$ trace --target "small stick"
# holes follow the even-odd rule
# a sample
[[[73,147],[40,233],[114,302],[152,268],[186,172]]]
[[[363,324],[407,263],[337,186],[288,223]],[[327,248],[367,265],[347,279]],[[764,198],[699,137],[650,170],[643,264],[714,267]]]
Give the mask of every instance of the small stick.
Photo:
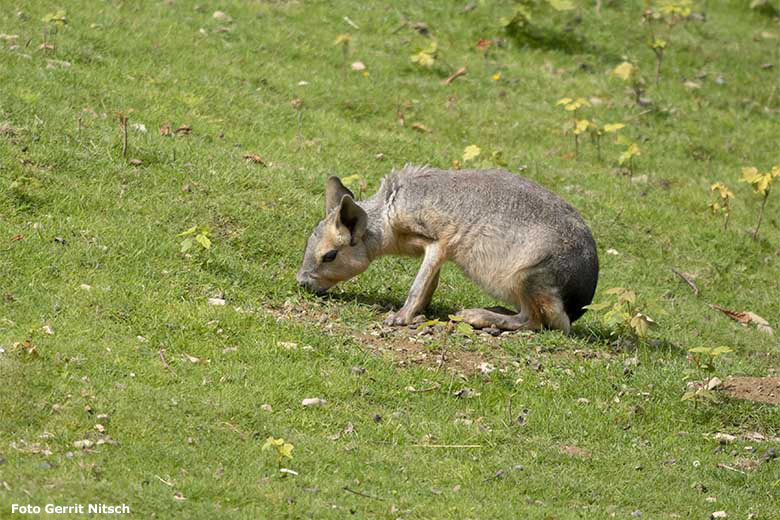
[[[412,447],[437,448],[458,448],[456,449],[465,448],[482,448],[482,445],[471,445],[465,444],[461,445],[455,444],[413,444]]]
[[[363,497],[376,500],[384,501],[385,499],[378,497],[370,495],[357,491],[353,490],[346,486],[345,485],[342,489],[350,493]]]
[[[719,468],[725,469],[736,472],[746,475],[746,473],[745,472],[733,467],[720,463],[716,465]]]
[[[127,157],[128,139],[128,133],[127,129],[128,117],[121,113],[117,116],[119,117],[120,127],[123,133],[123,143],[122,154],[125,159]]]
[[[457,78],[466,74],[466,67],[461,67],[450,76],[446,79],[442,81],[443,84],[448,85]]]
[[[343,17],[343,18],[346,23],[347,23],[355,29],[358,29],[359,31],[359,26],[348,17],[346,16]]]
[[[699,290],[698,288],[694,283],[694,282],[682,273],[673,268],[672,267],[672,272],[678,276],[685,282],[690,286],[696,296],[700,295],[699,294]]]
[[[169,365],[166,360],[164,354],[164,349],[161,349],[159,352],[159,356],[163,365],[165,369],[170,370],[171,370]]]
[[[154,476],[161,481],[161,482],[170,487],[172,487],[175,485],[165,480],[159,476],[155,474]]]

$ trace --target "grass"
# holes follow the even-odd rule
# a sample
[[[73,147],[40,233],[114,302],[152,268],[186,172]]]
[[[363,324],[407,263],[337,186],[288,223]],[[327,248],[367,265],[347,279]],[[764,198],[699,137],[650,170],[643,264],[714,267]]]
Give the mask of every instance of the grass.
[[[777,164],[779,21],[734,2],[698,2],[708,17],[662,30],[668,42],[659,86],[654,86],[655,62],[641,18],[643,2],[623,2],[535,19],[534,39],[503,33],[497,20],[512,8],[508,2],[479,2],[468,12],[461,3],[260,2],[91,2],[68,1],[65,25],[41,20],[65,6],[43,0],[0,11],[0,33],[19,36],[0,42],[0,452],[0,517],[13,519],[12,504],[126,503],[134,517],[339,518],[589,518],[593,517],[702,518],[722,509],[732,518],[780,518],[777,462],[738,472],[718,467],[760,457],[769,444],[740,441],[723,449],[707,436],[716,432],[780,434],[779,407],[734,400],[696,406],[680,400],[690,374],[689,347],[727,345],[736,352],[719,360],[718,375],[767,375],[780,358],[776,339],[732,322],[706,306],[707,302],[773,319],[780,314],[777,199],[771,195],[759,239],[751,239],[761,201],[738,181],[741,166]],[[508,337],[493,347],[454,338],[450,355],[475,349],[488,360],[499,353],[510,360],[491,374],[463,375],[373,355],[363,332],[382,319],[383,307],[401,305],[416,270],[415,260],[386,258],[324,301],[299,293],[294,278],[306,238],[322,212],[324,178],[360,174],[370,195],[390,169],[410,162],[449,167],[471,143],[502,154],[508,166],[560,193],[582,212],[594,231],[602,263],[599,293],[616,286],[635,289],[643,309],[661,324],[648,343],[615,345],[597,313],[586,313],[568,339],[554,332]],[[602,103],[582,113],[601,122],[626,122],[623,132],[642,147],[632,179],[616,166],[620,148],[604,138],[601,162],[585,140],[574,160],[572,139],[560,130],[569,117],[555,102],[563,97],[597,97]],[[459,273],[448,267],[434,298],[434,314],[493,303]],[[651,108],[636,106],[626,84],[608,73],[627,56],[647,75]],[[729,230],[706,210],[713,181],[726,181],[736,194]],[[408,59],[430,42],[403,21],[426,22],[442,53],[431,71]],[[210,227],[211,249],[182,256],[180,233],[195,225]],[[280,464],[300,474],[283,478],[274,453],[260,449],[269,435],[294,443],[293,459]],[[117,113],[129,116],[129,149],[124,158]],[[698,299],[670,269],[697,274]],[[115,442],[78,450],[72,443],[105,435]],[[160,136],[163,125],[192,127],[190,135]],[[353,35],[347,57],[334,41],[342,32]],[[485,57],[474,47],[479,39],[497,39]],[[447,87],[441,82],[461,65],[469,71]],[[324,407],[302,408],[306,397],[327,399]],[[223,293],[228,305],[210,306],[206,299]],[[267,167],[244,160],[244,154],[259,154]],[[304,308],[303,318],[285,319],[286,311]],[[366,75],[349,68],[358,59],[366,64]],[[217,8],[232,18],[228,23],[212,17]],[[437,448],[430,445],[478,445],[473,448]]]

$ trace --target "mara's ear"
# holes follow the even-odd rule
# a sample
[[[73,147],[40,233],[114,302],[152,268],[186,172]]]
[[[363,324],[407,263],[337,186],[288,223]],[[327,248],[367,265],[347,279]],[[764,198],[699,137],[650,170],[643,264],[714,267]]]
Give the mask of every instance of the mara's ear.
[[[332,176],[326,180],[325,195],[325,211],[326,215],[340,204],[344,196],[347,195],[354,199],[354,196],[352,192],[342,184],[341,180],[338,177]]]
[[[340,202],[340,207],[338,211],[338,219],[339,223],[348,229],[350,233],[350,245],[353,246],[362,238],[366,230],[367,224],[367,214],[354,200],[351,195],[344,195]]]

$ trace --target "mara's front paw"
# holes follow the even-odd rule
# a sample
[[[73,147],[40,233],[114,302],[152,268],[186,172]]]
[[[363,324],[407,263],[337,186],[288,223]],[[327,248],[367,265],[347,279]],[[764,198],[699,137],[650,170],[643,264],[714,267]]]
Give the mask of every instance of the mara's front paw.
[[[403,308],[396,312],[391,312],[384,321],[384,325],[395,326],[400,326],[423,321],[425,316],[420,315],[414,316],[414,313],[409,312]]]

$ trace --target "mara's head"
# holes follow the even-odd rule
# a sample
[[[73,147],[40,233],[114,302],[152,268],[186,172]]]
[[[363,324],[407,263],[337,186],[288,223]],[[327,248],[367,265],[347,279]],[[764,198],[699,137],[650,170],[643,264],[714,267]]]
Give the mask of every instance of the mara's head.
[[[353,193],[342,184],[339,178],[331,177],[326,181],[325,198],[325,217],[315,228],[307,242],[302,264],[296,277],[300,285],[317,294],[322,294],[338,282],[350,279],[364,271],[370,263],[364,239],[367,225],[367,214],[355,201]]]

